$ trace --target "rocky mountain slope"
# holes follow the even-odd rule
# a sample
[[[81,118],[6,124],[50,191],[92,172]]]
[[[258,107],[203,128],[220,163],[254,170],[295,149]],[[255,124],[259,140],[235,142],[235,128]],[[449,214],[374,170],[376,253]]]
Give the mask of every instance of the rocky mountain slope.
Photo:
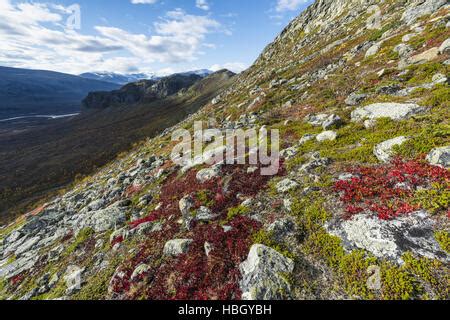
[[[117,89],[118,85],[109,82],[87,79],[72,75],[47,71],[0,67],[0,119],[3,119],[27,115],[67,114],[79,112],[81,100],[91,91],[108,91]]]
[[[1,229],[0,293],[2,297],[17,299],[417,299],[449,299],[449,170],[450,163],[449,114],[449,6],[441,0],[417,1],[318,0],[290,24],[276,40],[266,48],[254,65],[195,114],[156,137],[145,141],[66,192]],[[225,165],[176,167],[168,158],[172,149],[171,134],[176,128],[191,128],[194,120],[208,119],[222,130],[263,126],[279,130],[282,141],[282,167],[276,176],[262,176],[260,166]]]

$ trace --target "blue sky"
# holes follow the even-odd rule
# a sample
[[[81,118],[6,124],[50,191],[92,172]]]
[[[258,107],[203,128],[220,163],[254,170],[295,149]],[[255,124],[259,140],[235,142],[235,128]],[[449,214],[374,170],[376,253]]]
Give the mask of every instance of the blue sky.
[[[279,32],[312,1],[308,0],[80,0],[76,2],[69,0],[50,0],[36,1],[14,0],[0,0],[0,65],[6,66],[52,70],[76,74],[84,72],[99,71],[107,71],[124,73],[141,72],[163,74],[205,68],[216,70],[225,67],[238,72],[251,65],[266,45],[270,43]]]

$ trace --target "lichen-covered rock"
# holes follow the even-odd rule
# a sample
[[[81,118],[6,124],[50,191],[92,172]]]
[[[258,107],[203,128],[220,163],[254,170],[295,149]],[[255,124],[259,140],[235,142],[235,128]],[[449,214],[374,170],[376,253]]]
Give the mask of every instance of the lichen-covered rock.
[[[83,282],[82,275],[84,272],[86,270],[75,265],[69,265],[64,276],[64,278],[67,287],[66,292],[67,295],[71,295],[76,292],[80,290]]]
[[[163,251],[165,256],[177,256],[185,253],[188,251],[190,244],[194,241],[191,239],[176,239],[168,241],[165,245]]]
[[[347,97],[345,101],[346,105],[351,106],[356,106],[366,99],[368,95],[367,94],[357,93],[352,93]]]
[[[208,208],[204,206],[201,206],[197,211],[195,216],[195,220],[200,221],[209,221],[214,219],[218,217],[220,215],[215,214]]]
[[[329,141],[333,141],[336,140],[337,136],[337,132],[333,131],[324,131],[316,136],[316,140],[319,142]]]
[[[447,0],[428,0],[424,1],[416,1],[416,3],[412,3],[406,10],[402,16],[402,20],[408,24],[413,24],[417,19],[426,15],[431,14],[435,12],[440,8],[447,3]]]
[[[450,53],[450,38],[447,39],[443,42],[439,48],[439,53],[442,54],[446,54]]]
[[[439,259],[445,261],[449,260],[448,255],[442,251],[434,237],[434,221],[430,218],[426,212],[420,211],[408,215],[402,216],[391,221],[381,220],[377,217],[366,214],[362,214],[355,216],[349,220],[342,220],[329,223],[326,227],[329,233],[342,239],[344,247],[349,250],[358,249],[363,249],[368,251],[378,258],[385,258],[401,262],[401,258],[404,253],[411,251],[419,255],[433,259]]]
[[[380,118],[389,118],[393,120],[402,120],[410,118],[410,117],[424,112],[425,108],[420,106],[416,104],[406,103],[375,103],[365,107],[359,108],[353,111],[351,115],[352,121],[362,121],[366,119],[372,120]]]
[[[395,146],[399,146],[406,142],[409,138],[402,136],[382,142],[374,147],[374,154],[380,162],[385,162],[385,163],[390,161],[393,154],[393,150]]]
[[[103,232],[124,224],[126,220],[126,216],[124,210],[115,205],[113,205],[105,209],[93,212],[90,217],[88,221],[88,226],[93,228],[97,232]]]
[[[278,192],[281,193],[286,193],[298,187],[299,185],[297,182],[289,179],[284,179],[278,183],[276,187]]]
[[[212,179],[218,176],[220,171],[218,167],[214,166],[214,167],[202,169],[203,170],[198,171],[196,177],[199,182],[203,183]]]
[[[412,56],[411,57],[407,59],[407,63],[410,64],[419,64],[428,62],[433,60],[437,58],[439,53],[439,48],[435,47],[434,47],[422,53]]]
[[[133,281],[137,281],[139,280],[146,274],[150,271],[150,266],[149,266],[146,264],[141,264],[136,267],[131,276],[131,280]]]
[[[448,168],[450,167],[450,146],[444,146],[446,147],[437,148],[433,149],[427,156],[426,158],[429,163],[434,165],[438,165],[443,167]]]
[[[403,59],[408,58],[411,54],[413,51],[412,47],[406,44],[402,43],[400,44],[399,44],[394,48],[394,52],[396,52],[398,53],[400,58]]]
[[[326,130],[332,127],[332,126],[336,126],[340,124],[342,120],[341,119],[340,117],[334,114],[328,115],[330,114],[317,114],[313,115],[308,115],[305,119],[308,123],[312,125],[317,127],[321,126]]]
[[[184,224],[187,229],[190,229],[190,225],[193,219],[191,212],[191,209],[194,205],[194,201],[190,195],[188,195],[184,197],[179,201],[179,209],[180,209],[183,221]]]
[[[247,260],[240,264],[240,268],[242,279],[240,282],[240,288],[242,292],[242,298],[245,300],[277,300],[290,298],[290,293],[291,289],[286,277],[294,271],[294,262],[273,249],[260,244],[256,244],[251,247]]]
[[[38,253],[35,251],[31,251],[25,253],[19,258],[11,263],[0,267],[0,278],[4,278],[9,279],[24,272],[32,269],[38,261],[39,257]]]
[[[287,237],[289,237],[293,232],[295,228],[295,224],[294,223],[291,219],[285,218],[284,219],[278,220],[272,223],[267,229],[278,243],[285,241]]]
[[[306,134],[299,140],[299,144],[301,145],[305,143],[314,139],[315,139],[316,135],[312,134]]]
[[[376,54],[377,54],[381,47],[379,43],[377,43],[375,44],[368,49],[365,55],[366,58],[370,57]]]

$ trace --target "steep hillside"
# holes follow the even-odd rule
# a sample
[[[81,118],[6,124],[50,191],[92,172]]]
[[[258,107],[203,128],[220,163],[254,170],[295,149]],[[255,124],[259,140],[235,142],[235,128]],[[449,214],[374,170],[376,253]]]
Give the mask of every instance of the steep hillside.
[[[12,118],[27,115],[42,115],[55,114],[57,115],[75,113],[80,111],[81,101],[90,91],[110,91],[118,88],[118,85],[107,82],[87,79],[80,77],[56,72],[0,67],[0,119]]]
[[[387,299],[449,299],[449,183],[450,179],[449,96],[450,13],[445,0],[412,1],[318,0],[290,24],[276,40],[268,46],[250,69],[236,77],[231,84],[195,114],[156,137],[145,141],[65,192],[1,229],[0,293],[4,298],[43,299]],[[191,129],[195,120],[204,120],[221,131],[253,127],[280,129],[282,165],[276,176],[261,176],[262,166],[188,163],[180,168],[169,159],[172,148],[171,133],[180,128]],[[224,151],[219,147],[208,155]]]

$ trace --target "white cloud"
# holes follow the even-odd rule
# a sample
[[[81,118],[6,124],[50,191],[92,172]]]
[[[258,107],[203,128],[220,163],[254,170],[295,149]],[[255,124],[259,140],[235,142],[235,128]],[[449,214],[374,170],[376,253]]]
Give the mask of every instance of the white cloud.
[[[126,73],[137,69],[151,71],[151,63],[184,63],[196,60],[201,53],[201,48],[210,44],[204,43],[207,34],[214,32],[224,32],[220,23],[206,16],[190,15],[180,9],[169,12],[154,24],[155,34],[135,34],[116,27],[96,26],[97,35],[86,35],[77,30],[66,29],[64,21],[66,17],[65,7],[39,3],[25,3],[13,4],[8,0],[0,0],[0,65],[37,69],[45,69],[71,73],[79,73],[95,70],[105,70]]]
[[[248,67],[248,65],[244,63],[238,62],[229,62],[231,63],[220,64],[216,64],[210,67],[209,69],[212,71],[218,71],[223,69],[227,69],[236,73],[239,73],[247,69]]]
[[[298,9],[301,5],[306,3],[309,1],[307,0],[277,0],[276,11],[279,12],[290,11],[294,11]]]
[[[208,2],[206,1],[208,0],[196,0],[196,7],[203,10],[208,11],[210,8],[210,6]]]

